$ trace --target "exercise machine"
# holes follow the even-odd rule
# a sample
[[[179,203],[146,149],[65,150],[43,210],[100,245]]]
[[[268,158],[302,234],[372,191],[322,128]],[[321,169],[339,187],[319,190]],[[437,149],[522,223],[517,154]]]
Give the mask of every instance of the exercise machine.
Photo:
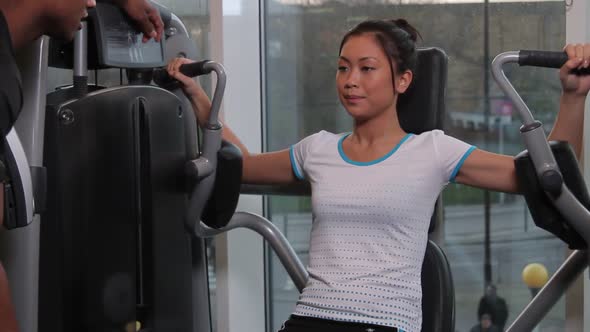
[[[210,325],[206,265],[203,238],[241,227],[252,229],[261,234],[276,252],[299,290],[306,286],[307,272],[288,242],[271,222],[260,216],[245,212],[234,213],[238,193],[309,195],[308,185],[289,187],[239,186],[241,170],[239,151],[221,140],[221,126],[217,120],[225,79],[223,66],[206,60],[184,68],[186,74],[193,76],[215,72],[218,77],[211,116],[203,131],[203,145],[197,146],[195,121],[186,102],[166,75],[152,69],[164,65],[171,57],[183,54],[191,58],[198,57],[189,49],[174,48],[190,43],[186,29],[175,15],[162,10],[166,27],[164,42],[141,44],[137,34],[117,8],[99,2],[73,44],[54,44],[43,38],[32,47],[25,61],[37,64],[23,72],[27,101],[16,126],[27,159],[31,166],[47,170],[45,215],[41,224],[37,219],[21,230],[3,234],[2,249],[11,279],[19,321],[24,331],[127,331],[140,322],[142,331],[209,331]],[[510,53],[494,60],[494,75],[524,118],[523,134],[529,152],[517,157],[519,179],[526,168],[533,184],[522,185],[533,193],[526,196],[537,224],[550,230],[576,250],[508,330],[529,331],[587,265],[587,230],[583,220],[589,216],[587,194],[580,176],[570,172],[565,163],[573,163],[566,145],[552,142],[549,149],[539,123],[535,121],[503,75],[502,63],[518,61],[522,55]],[[439,49],[423,49],[419,51],[421,74],[400,101],[400,120],[405,130],[415,133],[442,127],[447,56]],[[452,278],[444,253],[433,241],[429,241],[423,266],[423,331],[454,331],[454,299]],[[87,69],[121,68],[126,70],[129,85],[109,88],[88,84]],[[74,69],[74,84],[44,96],[47,65]],[[535,212],[537,206],[554,207],[553,215]],[[440,208],[431,221],[431,232],[435,232]]]
[[[587,249],[590,238],[590,200],[583,177],[579,169],[576,157],[570,146],[564,142],[548,142],[541,122],[536,119],[503,72],[503,64],[515,63],[521,66],[532,66],[552,68],[560,68],[568,59],[564,52],[523,51],[502,53],[492,61],[492,74],[497,83],[514,105],[520,116],[523,124],[520,131],[527,149],[515,157],[515,162],[519,186],[523,191],[529,209],[536,225],[550,232],[568,244],[569,248],[574,250],[506,331],[530,331],[536,326],[570,286],[588,266],[589,259]],[[586,69],[577,74],[584,75],[590,74]]]
[[[587,244],[590,238],[590,199],[575,156],[568,144],[563,142],[548,142],[541,123],[534,119],[530,111],[503,73],[502,66],[507,63],[517,63],[522,66],[534,66],[560,68],[568,58],[563,52],[521,51],[504,53],[497,56],[492,65],[492,72],[497,83],[515,105],[523,121],[521,132],[527,149],[515,157],[519,185],[524,191],[525,198],[536,225],[552,233],[569,245],[573,252],[506,331],[510,332],[532,331],[568,288],[588,266]],[[399,115],[402,126],[408,132],[416,133],[441,127],[444,114],[444,92],[446,81],[446,55],[439,49],[423,49],[418,52],[421,71],[411,88],[399,101]],[[423,322],[422,331],[454,331],[454,297],[452,276],[445,254],[433,241],[428,241],[422,272],[423,308]],[[281,232],[268,220],[261,216],[245,212],[238,212],[226,227],[217,230],[202,222],[197,234],[201,237],[209,237],[237,228],[248,228],[262,235],[276,253],[299,291],[305,287],[308,277],[306,270]],[[297,195],[309,195],[311,191],[307,183],[297,186],[242,186],[242,192],[250,194]],[[440,213],[440,208],[435,211],[430,231],[432,232]],[[588,75],[588,71],[583,71],[578,74]]]
[[[214,122],[204,130],[202,148],[197,146],[197,131],[193,113],[181,91],[172,87],[165,89],[152,84],[155,68],[164,67],[173,56],[197,58],[196,49],[180,19],[164,8],[158,8],[166,27],[162,41],[142,43],[141,36],[120,9],[108,3],[98,3],[71,44],[43,38],[28,50],[23,73],[25,106],[15,127],[27,143],[23,149],[32,165],[46,171],[46,211],[26,228],[3,233],[2,252],[9,276],[19,324],[22,331],[136,331],[207,331],[211,329],[205,245],[203,239],[193,237],[189,231],[191,220],[203,214],[217,216],[229,200],[217,204],[215,208],[206,208],[217,170],[216,161],[221,145],[208,137],[220,135],[220,126]],[[88,70],[118,68],[126,72],[126,85],[106,87],[88,83]],[[45,95],[48,66],[73,70],[73,83]],[[225,85],[225,75],[222,65],[205,61],[196,75],[215,72],[218,77],[213,107],[219,109]]]

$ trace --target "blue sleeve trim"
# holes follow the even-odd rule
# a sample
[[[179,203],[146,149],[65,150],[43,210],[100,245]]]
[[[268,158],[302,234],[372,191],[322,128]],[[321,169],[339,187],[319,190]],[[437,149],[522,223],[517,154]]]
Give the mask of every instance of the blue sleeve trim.
[[[290,149],[290,159],[292,168],[295,175],[299,180],[305,180],[305,179],[299,170],[296,163],[293,146],[291,146]]]
[[[450,177],[449,181],[452,183],[456,182],[455,181],[455,179],[460,169],[465,161],[469,156],[476,148],[475,146],[471,146],[465,153],[456,166],[453,171]]]

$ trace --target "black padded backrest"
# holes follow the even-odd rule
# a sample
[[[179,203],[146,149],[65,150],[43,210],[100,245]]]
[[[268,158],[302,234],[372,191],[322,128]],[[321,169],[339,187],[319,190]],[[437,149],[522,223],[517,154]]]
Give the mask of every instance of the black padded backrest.
[[[414,74],[414,79],[408,90],[399,97],[397,108],[401,126],[405,131],[416,134],[435,129],[442,129],[445,115],[445,100],[447,76],[447,56],[444,51],[438,48],[420,48],[418,52],[418,59],[417,70]],[[446,257],[442,250],[432,241],[428,241],[422,269],[421,280],[423,296],[422,301],[422,332],[454,332],[455,313],[454,290],[451,271]],[[429,229],[429,234],[435,229],[437,213],[441,213],[440,204],[437,204]]]
[[[418,60],[412,83],[406,92],[399,96],[397,107],[399,120],[402,127],[405,131],[416,134],[435,129],[442,129],[445,115],[445,100],[447,76],[447,70],[448,58],[445,52],[439,48],[417,48]],[[440,211],[440,204],[437,204],[429,228],[429,233],[433,232],[436,226],[436,216]]]
[[[417,134],[434,129],[442,129],[445,113],[445,95],[447,76],[447,62],[448,57],[444,51],[438,48],[418,48],[418,60],[417,67],[412,84],[404,94],[400,95],[397,106],[400,123],[403,129],[408,132]]]
[[[421,280],[422,288],[422,332],[454,332],[455,313],[454,296],[454,288],[449,264],[445,255],[441,249],[432,241],[428,241],[426,249],[425,259],[423,263]]]

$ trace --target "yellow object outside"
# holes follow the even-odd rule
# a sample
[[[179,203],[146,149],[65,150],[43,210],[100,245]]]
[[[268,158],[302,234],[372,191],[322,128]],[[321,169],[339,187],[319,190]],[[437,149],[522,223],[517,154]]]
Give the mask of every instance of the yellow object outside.
[[[522,276],[524,283],[530,288],[542,288],[548,280],[549,278],[548,272],[544,265],[539,263],[530,263],[523,269]]]
[[[125,332],[136,332],[141,330],[141,324],[139,321],[135,321],[135,324],[134,322],[130,322],[126,324],[125,328]]]

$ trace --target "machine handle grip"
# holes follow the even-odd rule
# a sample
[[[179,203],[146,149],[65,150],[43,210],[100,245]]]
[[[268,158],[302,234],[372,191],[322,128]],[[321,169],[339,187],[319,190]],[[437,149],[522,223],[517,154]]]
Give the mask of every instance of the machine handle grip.
[[[550,68],[561,68],[568,59],[566,52],[548,51],[524,50],[519,50],[519,58],[518,62],[520,66],[532,66]]]
[[[209,62],[211,61],[207,60],[204,60],[202,61],[196,62],[188,64],[181,65],[179,69],[181,73],[182,73],[187,76],[191,77],[195,77],[208,74],[213,70],[209,68],[205,68],[205,65]]]
[[[519,58],[518,62],[520,66],[532,66],[550,68],[555,68],[559,69],[567,62],[568,58],[567,54],[565,52],[551,51],[544,51],[524,50],[519,51]],[[590,75],[590,67],[588,68],[575,69],[571,71],[571,72],[577,75]]]
[[[181,73],[187,76],[191,77],[195,77],[203,75],[208,74],[213,70],[204,66],[211,61],[207,60],[202,61],[186,64],[181,65],[179,69]],[[158,86],[165,87],[178,83],[177,80],[170,76],[165,68],[159,68],[154,70],[153,75],[153,80]]]

